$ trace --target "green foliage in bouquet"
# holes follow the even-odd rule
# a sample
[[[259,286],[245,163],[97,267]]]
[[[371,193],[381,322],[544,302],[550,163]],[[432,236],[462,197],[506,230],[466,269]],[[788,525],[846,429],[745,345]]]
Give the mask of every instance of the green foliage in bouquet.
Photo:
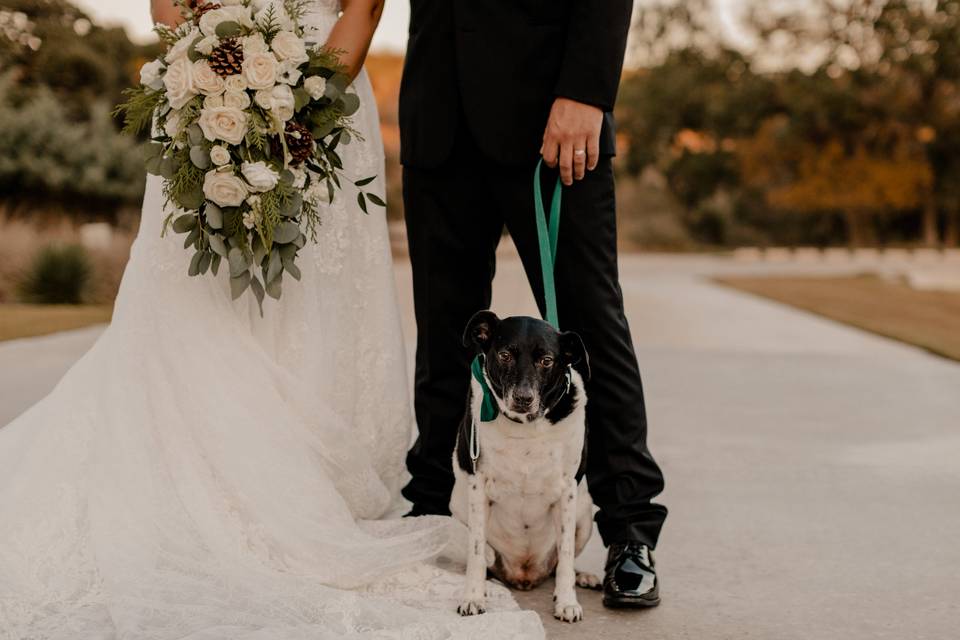
[[[126,102],[117,108],[128,133],[136,134],[151,126],[151,142],[146,146],[146,171],[163,177],[166,200],[178,210],[168,216],[163,228],[185,235],[184,247],[194,251],[188,269],[189,275],[217,274],[224,262],[228,265],[234,299],[250,290],[262,306],[265,296],[280,298],[284,274],[299,280],[298,251],[318,236],[324,204],[332,204],[343,186],[344,164],[338,150],[359,136],[350,123],[361,104],[339,62],[340,52],[307,44],[302,21],[311,3],[307,0],[273,0],[253,6],[249,0],[229,6],[181,1],[185,22],[175,29],[159,26],[157,33],[168,48],[165,56],[144,66],[141,85],[126,91]],[[386,206],[381,197],[364,190],[376,177],[350,177],[360,208],[366,213],[371,205]]]

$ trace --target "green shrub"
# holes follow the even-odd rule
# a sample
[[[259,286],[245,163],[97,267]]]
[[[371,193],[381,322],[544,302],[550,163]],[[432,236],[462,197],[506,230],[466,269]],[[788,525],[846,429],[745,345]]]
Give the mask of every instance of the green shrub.
[[[20,284],[20,296],[23,301],[41,304],[79,304],[92,277],[92,263],[87,253],[81,246],[75,245],[48,246],[37,254]]]

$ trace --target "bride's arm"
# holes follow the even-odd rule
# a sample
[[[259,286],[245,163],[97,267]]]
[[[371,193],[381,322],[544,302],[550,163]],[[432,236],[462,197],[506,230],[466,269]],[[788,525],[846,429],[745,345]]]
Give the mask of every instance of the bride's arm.
[[[385,0],[342,0],[343,11],[341,17],[333,28],[325,45],[331,49],[343,51],[341,61],[346,67],[346,71],[352,79],[360,72],[367,54],[371,40],[380,20]]]
[[[184,18],[181,13],[180,8],[175,4],[173,0],[151,0],[151,13],[154,23],[162,23],[174,27],[183,22]]]

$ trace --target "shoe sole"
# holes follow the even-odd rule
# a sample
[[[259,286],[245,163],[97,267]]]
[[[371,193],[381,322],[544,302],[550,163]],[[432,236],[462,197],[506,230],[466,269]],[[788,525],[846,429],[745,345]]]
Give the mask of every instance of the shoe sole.
[[[660,604],[660,600],[659,596],[656,600],[651,600],[639,598],[621,597],[613,597],[605,596],[602,602],[605,607],[615,609],[643,609],[655,607]]]

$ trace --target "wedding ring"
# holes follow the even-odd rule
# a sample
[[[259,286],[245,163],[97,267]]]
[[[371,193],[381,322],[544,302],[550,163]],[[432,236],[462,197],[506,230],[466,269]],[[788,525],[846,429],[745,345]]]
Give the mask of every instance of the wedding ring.
[[[580,156],[584,156],[586,153],[586,151],[581,149],[574,151],[574,155],[580,157]]]

